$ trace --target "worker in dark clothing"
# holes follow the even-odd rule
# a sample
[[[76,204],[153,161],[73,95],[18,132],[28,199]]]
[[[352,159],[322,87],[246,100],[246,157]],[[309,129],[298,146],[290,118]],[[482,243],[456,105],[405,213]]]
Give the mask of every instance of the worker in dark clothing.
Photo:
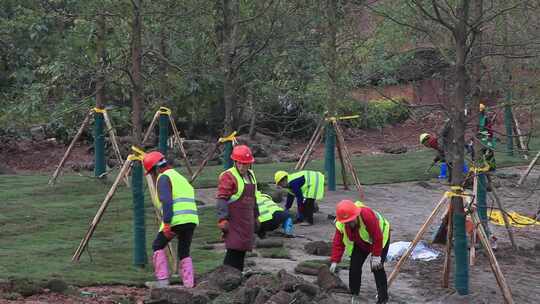
[[[314,224],[313,216],[316,206],[316,200],[321,200],[324,196],[324,176],[321,172],[305,170],[290,174],[284,171],[277,171],[274,176],[276,185],[287,190],[288,194],[285,209],[289,211],[295,198],[297,202],[297,214],[296,223],[306,221],[309,226]]]
[[[163,215],[160,229],[153,243],[153,264],[157,281],[153,282],[147,282],[147,286],[151,288],[161,288],[169,286],[169,268],[167,256],[165,252],[165,248],[172,239],[177,237],[178,241],[178,272],[181,276],[184,287],[190,288],[194,287],[194,270],[192,260],[190,256],[190,247],[194,231],[199,222],[194,190],[190,183],[179,173],[170,167],[162,153],[156,151],[145,154],[143,161],[143,165],[147,174],[151,174],[153,180],[157,185],[157,192]]]
[[[271,196],[264,194],[258,191],[256,197],[259,213],[258,220],[260,224],[257,234],[261,239],[265,238],[267,232],[272,231],[276,229],[281,226],[283,229],[283,233],[288,236],[292,236],[293,228],[293,222],[289,214],[289,212],[280,207],[278,204],[273,201]]]

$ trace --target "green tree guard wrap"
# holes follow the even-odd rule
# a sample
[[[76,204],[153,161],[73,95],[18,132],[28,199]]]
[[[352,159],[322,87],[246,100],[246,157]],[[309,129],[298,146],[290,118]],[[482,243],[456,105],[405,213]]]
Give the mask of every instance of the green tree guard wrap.
[[[95,112],[94,115],[95,119],[94,130],[94,154],[95,160],[94,171],[95,177],[99,177],[106,171],[105,156],[105,150],[104,125],[104,118],[102,113]]]
[[[477,193],[477,212],[481,221],[483,227],[487,235],[489,236],[488,222],[486,197],[487,179],[485,174],[478,174],[477,179],[478,186]]]
[[[233,161],[231,158],[232,151],[233,147],[233,145],[231,141],[226,141],[224,144],[224,148],[222,156],[223,160],[223,166],[225,170],[229,169],[229,168],[233,167]]]
[[[326,126],[325,143],[325,168],[327,180],[328,188],[329,191],[336,191],[335,161],[335,143],[336,137],[335,130],[331,123]]]
[[[169,126],[169,116],[165,114],[160,114],[159,121],[159,150],[166,158],[167,156],[168,144],[168,140],[169,134],[168,136]]]
[[[505,108],[504,116],[504,120],[507,137],[507,155],[512,156],[513,154],[513,127],[512,110],[510,105],[506,105]],[[509,93],[508,92],[507,101],[511,101],[511,94]]]
[[[468,253],[467,239],[465,227],[465,212],[464,214],[462,199],[459,197],[453,197],[452,202],[454,211],[453,216],[454,249],[455,259],[455,272],[454,282],[455,288],[460,295],[465,295],[469,294],[469,290]]]
[[[141,163],[137,161],[133,163],[132,178],[133,208],[134,214],[133,221],[134,233],[133,262],[135,266],[144,267],[147,262],[145,228],[144,196],[143,183],[143,169]]]

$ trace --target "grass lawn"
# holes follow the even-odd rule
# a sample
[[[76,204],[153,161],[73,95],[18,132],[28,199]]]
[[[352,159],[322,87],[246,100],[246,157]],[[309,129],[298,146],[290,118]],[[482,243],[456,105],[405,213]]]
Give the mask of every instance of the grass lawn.
[[[113,199],[79,264],[72,264],[70,259],[111,184],[71,174],[60,177],[56,186],[52,187],[47,186],[48,175],[0,175],[0,278],[25,278],[39,280],[61,278],[72,284],[84,285],[109,284],[141,284],[146,280],[152,279],[152,265],[142,269],[132,266],[133,229],[132,224],[131,191],[122,186]],[[389,183],[429,179],[436,176],[435,170],[425,175],[424,170],[429,166],[434,153],[430,151],[419,151],[398,155],[360,156],[353,159],[362,183],[366,184]],[[213,208],[201,209],[201,225],[197,228],[192,246],[192,254],[197,272],[204,272],[222,263],[222,254],[201,248],[209,241],[216,241],[219,236],[215,224],[216,220]],[[294,163],[256,165],[255,169],[259,182],[272,182],[274,172],[279,169],[292,170]],[[221,165],[206,168],[195,184],[196,188],[215,186],[218,174],[222,171]],[[146,199],[147,253],[151,261],[151,243],[157,230],[148,195]],[[498,153],[496,157],[500,167],[528,163],[517,156],[511,157]],[[323,171],[323,161],[316,160],[309,163],[307,168]],[[531,146],[532,151],[540,150],[540,143],[537,139]],[[339,167],[336,173],[341,181]]]

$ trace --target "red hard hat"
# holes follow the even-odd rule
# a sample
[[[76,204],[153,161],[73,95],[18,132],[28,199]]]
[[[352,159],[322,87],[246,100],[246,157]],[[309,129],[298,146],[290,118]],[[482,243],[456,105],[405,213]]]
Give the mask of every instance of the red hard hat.
[[[146,153],[143,159],[143,165],[147,174],[149,174],[156,165],[165,158],[163,154],[158,151],[154,151],[152,152]]]
[[[338,221],[342,223],[346,223],[354,220],[360,213],[361,209],[356,206],[353,201],[349,200],[342,200],[337,204],[336,209],[336,217]]]
[[[232,152],[231,159],[239,163],[246,164],[250,164],[254,163],[255,160],[249,147],[245,145],[238,145],[234,147]]]

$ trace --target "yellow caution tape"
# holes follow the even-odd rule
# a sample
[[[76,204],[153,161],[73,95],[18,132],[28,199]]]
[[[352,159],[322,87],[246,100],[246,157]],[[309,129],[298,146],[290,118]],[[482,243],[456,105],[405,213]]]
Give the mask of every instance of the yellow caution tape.
[[[94,107],[92,110],[96,113],[100,113],[104,114],[106,111],[105,109],[101,109],[101,108]]]
[[[141,161],[143,160],[143,156],[141,155],[129,154],[131,155],[128,155],[127,159],[131,161]]]
[[[517,227],[525,227],[531,225],[540,225],[540,221],[536,221],[529,217],[524,216],[516,212],[513,211],[509,212],[507,217],[510,225]],[[493,210],[487,213],[492,223],[502,226],[505,224],[502,212],[499,210]]]
[[[161,114],[168,115],[170,116],[172,113],[171,109],[161,106],[163,107],[160,107],[158,111],[160,115]]]
[[[476,173],[484,173],[489,171],[490,170],[490,166],[486,164],[484,167],[472,167],[471,170]]]
[[[464,191],[463,187],[459,186],[451,186],[451,191],[446,191],[444,194],[444,196],[448,198],[457,197],[468,198],[472,196],[471,194],[466,194],[462,192]]]
[[[234,142],[236,141],[236,137],[237,131],[235,131],[228,135],[229,136],[219,138],[219,143],[224,143],[230,141]]]
[[[146,154],[143,149],[140,148],[135,146],[132,146],[131,148],[135,155],[142,158]]]

